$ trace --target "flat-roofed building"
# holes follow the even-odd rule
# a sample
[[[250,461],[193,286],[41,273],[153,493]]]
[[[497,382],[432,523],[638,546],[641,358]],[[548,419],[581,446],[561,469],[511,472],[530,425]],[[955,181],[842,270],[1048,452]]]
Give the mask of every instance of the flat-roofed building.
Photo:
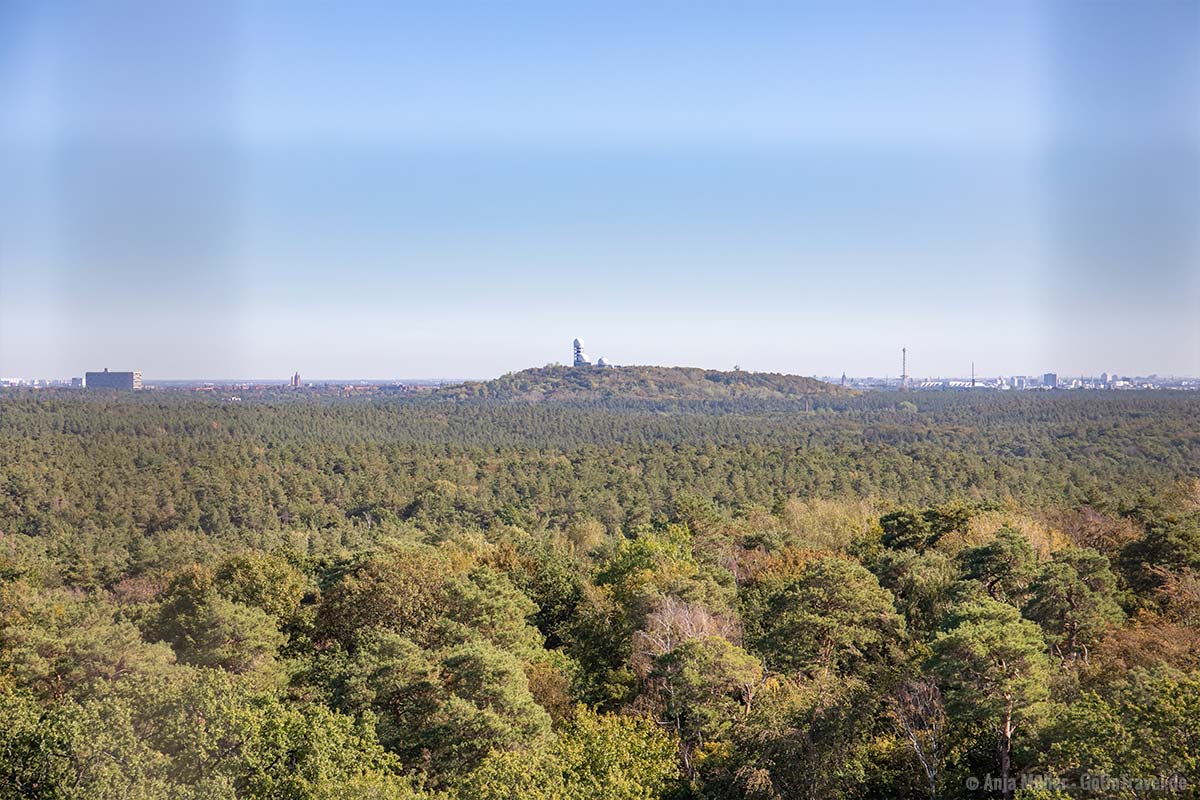
[[[118,372],[111,372],[106,368],[100,372],[86,372],[84,384],[87,389],[111,389],[129,391],[142,389],[142,379],[140,371]]]

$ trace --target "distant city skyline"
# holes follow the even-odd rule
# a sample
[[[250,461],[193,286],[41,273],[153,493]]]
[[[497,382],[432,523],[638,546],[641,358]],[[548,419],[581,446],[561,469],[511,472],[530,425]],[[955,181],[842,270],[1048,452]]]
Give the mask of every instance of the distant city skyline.
[[[911,375],[999,375],[1200,374],[1200,3],[1049,2],[775,4],[583,3],[161,3],[121,0],[110,4],[0,4],[0,376],[73,376],[108,365],[163,380],[213,376],[422,376],[480,378],[569,359],[573,336],[617,364],[680,365],[817,375],[897,376],[904,345]]]
[[[921,383],[978,384],[981,389],[993,386],[999,381],[1009,388],[1033,388],[1047,385],[1064,386],[1071,382],[1100,380],[1107,383],[1120,384],[1120,388],[1137,388],[1126,384],[1154,378],[1185,381],[1193,390],[1200,381],[1200,374],[1120,372],[1109,371],[1073,374],[1024,370],[1011,373],[947,373],[909,374],[905,384],[900,373],[830,375],[811,372],[790,374],[816,378],[831,383],[844,382],[848,384],[921,387]],[[296,388],[328,384],[364,382],[375,384],[397,383],[426,384],[444,384],[465,381],[489,380],[500,375],[461,376],[346,374],[332,374],[303,379],[298,371],[287,376],[259,375],[225,376],[203,375],[163,377],[148,376],[143,383],[147,386],[168,386],[178,384],[204,384],[229,385],[246,383]],[[99,372],[90,370],[84,372],[85,377],[35,373],[21,376],[0,374],[0,385],[51,384],[95,387],[94,376],[106,376],[110,372],[107,368]],[[550,365],[580,369],[600,369],[624,366],[636,367],[665,366],[640,363],[614,364],[605,359],[592,362],[576,358],[571,361],[553,361],[543,365],[528,365],[533,368]],[[143,385],[141,371],[121,372],[114,370],[111,374],[127,382],[130,388]],[[751,371],[737,363],[730,368],[699,365],[669,365],[723,371]],[[760,373],[772,370],[752,370]]]

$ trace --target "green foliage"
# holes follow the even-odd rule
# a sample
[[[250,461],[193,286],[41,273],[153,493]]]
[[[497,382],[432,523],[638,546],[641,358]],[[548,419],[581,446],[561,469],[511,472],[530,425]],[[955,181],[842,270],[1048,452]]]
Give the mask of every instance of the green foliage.
[[[683,761],[691,778],[695,756],[707,745],[728,739],[734,725],[749,714],[753,698],[763,679],[763,669],[758,659],[720,636],[711,635],[686,639],[654,659],[650,678],[662,700],[664,721],[684,743]]]
[[[678,779],[675,746],[671,739],[645,718],[593,713],[580,707],[552,746],[547,751],[494,751],[469,778],[462,792],[462,800],[505,800],[516,797],[538,800],[649,800],[666,796]]]
[[[537,611],[537,606],[505,576],[482,564],[465,576],[456,576],[447,582],[445,599],[443,631],[438,638],[445,643],[463,643],[479,636],[506,651],[530,657],[541,650],[542,640],[540,633],[525,621]]]
[[[168,672],[176,659],[169,647],[145,643],[136,625],[121,617],[119,609],[99,598],[84,598],[62,590],[39,592],[20,582],[0,586],[0,667],[23,687],[44,698],[84,698],[105,693],[116,681],[145,679]]]
[[[386,798],[417,798],[417,793],[399,771],[399,762],[380,748],[369,729],[319,706],[287,705],[277,697],[245,688],[223,672],[205,670],[125,686],[120,692],[64,707],[52,716],[37,715],[29,701],[6,689],[0,689],[0,703],[13,723],[0,737],[5,756],[0,767],[0,797],[138,798],[317,798],[367,796]]]
[[[679,771],[675,762],[675,743],[652,723],[644,718],[613,715],[598,715],[581,709],[561,737],[555,750],[562,765],[570,800],[594,797],[610,800],[647,800],[665,795],[675,782]]]
[[[895,550],[911,549],[920,552],[936,544],[946,535],[953,532],[964,532],[971,519],[972,511],[961,504],[954,503],[917,511],[910,508],[899,509],[882,516],[879,521],[882,532],[881,543],[887,548]]]
[[[1036,573],[1037,567],[1035,553],[1028,539],[1018,531],[1007,527],[997,531],[995,537],[991,542],[962,552],[959,557],[964,577],[970,580],[978,581],[991,599],[1020,606],[1026,597],[1027,590]]]
[[[218,596],[209,600],[184,622],[175,623],[183,630],[183,638],[172,643],[181,661],[198,666],[217,667],[239,674],[274,671],[274,658],[285,639],[277,630],[273,619],[263,611],[226,600]]]
[[[290,621],[297,612],[305,592],[305,575],[283,557],[264,553],[245,553],[226,559],[216,571],[215,582],[218,592],[231,601],[262,610],[283,624]]]
[[[912,550],[882,552],[872,565],[873,572],[877,575],[882,586],[894,595],[896,608],[904,618],[910,631],[927,639],[935,632],[955,598],[958,572],[952,558],[936,549],[922,553]]]
[[[963,777],[986,774],[1176,771],[1195,783],[1200,652],[1200,407],[1191,396],[1130,393],[920,393],[907,408],[890,392],[853,396],[781,376],[633,368],[615,371],[550,369],[413,397],[344,398],[248,392],[240,405],[165,391],[118,398],[44,391],[0,393],[0,797],[213,800],[217,798],[582,798],[771,798],[964,797]],[[920,757],[936,738],[939,775],[931,779]],[[913,686],[925,687],[928,704],[900,711]]]
[[[730,757],[702,765],[702,772],[718,797],[775,800],[796,797],[858,797],[867,780],[881,728],[879,713],[881,694],[863,680],[828,675],[809,680],[782,678],[771,681],[757,697],[751,717],[741,729]]]
[[[1122,569],[1130,585],[1139,593],[1148,594],[1164,584],[1164,575],[1161,570],[1176,571],[1187,570],[1200,571],[1200,510],[1181,517],[1169,517],[1151,522],[1144,536],[1125,547],[1120,556]]]
[[[247,395],[241,405],[165,392],[119,398],[48,392],[4,393],[0,397],[0,528],[11,539],[4,544],[49,572],[51,578],[86,588],[107,588],[129,574],[172,572],[196,562],[216,564],[233,549],[268,551],[299,546],[305,554],[334,559],[370,547],[401,530],[400,520],[443,535],[447,527],[489,527],[508,506],[534,527],[562,529],[595,521],[611,534],[670,516],[683,493],[717,502],[717,508],[772,506],[781,498],[872,499],[919,508],[951,500],[1094,505],[1106,513],[1133,505],[1179,480],[1200,476],[1193,454],[1200,441],[1200,413],[1190,398],[1167,393],[1055,394],[924,394],[918,416],[898,413],[887,393],[813,400],[823,414],[797,414],[795,400],[630,408],[628,401],[526,404]],[[431,517],[420,511],[426,500],[439,506]]]
[[[562,767],[552,754],[540,751],[511,750],[493,752],[468,776],[459,794],[462,800],[509,800],[516,797],[525,800],[563,800],[567,795]]]
[[[1161,670],[1152,672],[1136,671],[1114,691],[1105,696],[1089,691],[1067,707],[1052,730],[1052,742],[1047,755],[1047,765],[1064,778],[1078,780],[1085,774],[1135,778],[1181,778],[1193,787],[1200,784],[1200,672],[1183,675]],[[1153,793],[1131,787],[1117,786],[1105,796],[1119,798],[1143,797]]]
[[[932,667],[944,683],[947,705],[991,717],[997,715],[1010,700],[1017,707],[1031,707],[1047,697],[1048,664],[1040,632],[1035,624],[1024,619],[1009,605],[988,599],[977,599],[953,610],[932,645],[933,656]]]
[[[892,595],[880,586],[876,577],[858,563],[837,557],[823,557],[810,562],[794,575],[771,576],[746,591],[744,606],[748,639],[752,646],[764,655],[770,669],[795,674],[856,674],[892,664],[898,658],[905,633],[903,620],[895,611]]]
[[[57,711],[47,714],[32,693],[17,686],[11,678],[0,677],[0,744],[0,797],[4,800],[23,798],[30,800],[51,800],[67,797],[71,781],[70,761],[64,756],[68,751],[69,741]]]
[[[911,549],[920,551],[933,542],[933,532],[928,520],[921,514],[911,509],[902,509],[888,513],[879,519],[882,531],[881,542],[887,548],[898,550]]]
[[[352,649],[360,637],[378,629],[395,630],[421,643],[433,639],[435,622],[446,601],[447,564],[433,553],[421,550],[371,558],[352,565],[336,579],[326,593],[318,614],[318,632],[327,639],[336,641]]]
[[[518,568],[509,573],[509,578],[536,606],[532,621],[544,636],[548,647],[559,647],[563,644],[578,606],[583,600],[585,577],[579,564],[569,555],[565,547],[553,547],[542,544],[529,546],[522,552]],[[594,537],[597,541],[604,535],[600,532]]]
[[[975,731],[982,731],[980,741],[973,747],[998,750],[1001,779],[1007,781],[1010,776],[1013,747],[1018,735],[1028,737],[1035,732],[1045,710],[1050,670],[1041,633],[1036,624],[1021,618],[1019,612],[1008,604],[987,598],[970,601],[950,612],[942,630],[932,643],[931,668],[943,688],[947,710],[955,724],[951,731],[958,741],[958,748],[969,760]]]
[[[1091,549],[1073,548],[1055,553],[1051,561],[1043,565],[1040,572],[1030,585],[1023,616],[1040,624],[1046,632],[1054,652],[1064,659],[1088,658],[1088,651],[1108,628],[1120,622],[1124,615],[1117,601],[1116,578],[1109,569],[1108,559]]]
[[[522,662],[516,656],[480,638],[444,650],[428,651],[395,633],[385,631],[361,641],[352,655],[333,653],[318,672],[329,687],[331,701],[345,713],[376,718],[380,741],[408,763],[440,777],[478,763],[491,750],[538,743],[549,735],[550,716],[534,699]]]
[[[619,605],[634,611],[637,617],[644,616],[657,601],[668,595],[675,595],[687,600],[704,600],[722,595],[722,589],[701,566],[692,553],[692,534],[685,526],[669,525],[664,531],[643,531],[635,538],[621,541],[614,554],[596,576],[596,584],[609,588]]]
[[[634,623],[630,621],[631,611],[623,608],[613,600],[611,593],[598,588],[592,588],[577,608],[575,617],[567,634],[565,644],[581,665],[582,673],[577,691],[581,700],[606,708],[618,707],[635,694],[635,676],[630,664],[633,655],[632,638],[636,630]],[[638,608],[638,613],[643,615],[644,609]]]
[[[392,632],[381,632],[365,640],[351,655],[333,648],[323,654],[308,681],[327,687],[330,701],[337,709],[362,717],[370,715],[376,717],[378,734],[382,743],[409,763],[417,763],[426,748],[424,722],[433,718],[443,698],[440,673],[433,658],[410,640]]]
[[[550,717],[534,700],[528,686],[528,680],[518,660],[512,655],[485,642],[475,642],[454,648],[443,656],[441,663],[447,695],[435,717],[438,738],[443,744],[445,763],[468,768],[478,763],[490,750],[511,748],[521,744],[536,746],[549,735]]]
[[[157,617],[148,627],[153,637],[170,643],[180,661],[197,666],[221,668],[237,674],[256,673],[270,677],[279,671],[275,658],[284,641],[275,620],[260,608],[239,604],[219,595],[211,573],[203,568],[191,568],[178,575],[168,588]]]

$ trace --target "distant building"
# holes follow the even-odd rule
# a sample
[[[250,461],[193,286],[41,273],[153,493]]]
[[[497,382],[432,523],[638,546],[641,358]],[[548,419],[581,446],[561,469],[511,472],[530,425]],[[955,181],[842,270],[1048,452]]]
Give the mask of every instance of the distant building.
[[[611,367],[612,365],[608,360],[602,357],[593,362],[591,358],[584,350],[584,344],[583,340],[576,338],[573,342],[573,366],[576,367],[594,366],[599,367]]]
[[[1058,377],[1056,373],[1044,373],[1042,380],[1042,386],[1046,388],[1058,388]]]
[[[586,366],[591,366],[591,360],[584,350],[584,343],[581,339],[577,338],[573,342],[573,366],[577,367]]]
[[[301,388],[301,379],[300,375],[297,371],[292,377],[290,381],[291,388]]]
[[[129,391],[140,390],[142,386],[142,377],[140,371],[122,372],[111,372],[106,368],[101,372],[85,372],[84,387],[91,389],[111,389]]]
[[[73,388],[81,388],[84,386],[84,382],[83,378],[77,377],[73,377],[70,381],[70,386]]]

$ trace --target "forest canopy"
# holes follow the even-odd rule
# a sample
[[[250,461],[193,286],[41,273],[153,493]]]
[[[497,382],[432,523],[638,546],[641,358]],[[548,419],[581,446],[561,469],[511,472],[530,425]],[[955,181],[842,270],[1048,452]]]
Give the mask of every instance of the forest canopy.
[[[1170,393],[849,393],[805,380],[724,382],[710,375],[611,371],[610,385],[586,385],[562,367],[420,396],[328,397],[304,392],[221,394],[16,391],[0,394],[0,718],[0,798],[688,798],[1053,797],[1092,774],[1200,785],[1200,401]],[[1146,797],[1131,783],[1104,796]]]

